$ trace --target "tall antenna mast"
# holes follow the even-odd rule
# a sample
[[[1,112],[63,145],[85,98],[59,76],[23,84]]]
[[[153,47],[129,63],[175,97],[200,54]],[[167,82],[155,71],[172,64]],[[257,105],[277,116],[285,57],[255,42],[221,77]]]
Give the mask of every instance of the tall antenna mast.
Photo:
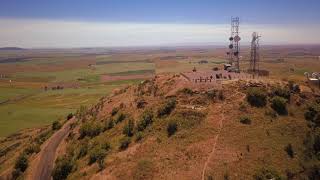
[[[260,49],[259,45],[259,41],[261,36],[259,36],[257,32],[253,32],[252,36],[251,49],[250,67],[250,71],[251,73],[256,74],[258,71],[259,73],[259,64],[260,58],[259,47]]]
[[[235,72],[240,72],[239,58],[240,54],[240,41],[241,39],[239,35],[239,26],[240,22],[239,17],[238,17],[233,18],[232,16],[231,21],[231,35],[229,39],[230,40],[229,49],[228,56],[229,54],[229,62],[232,66]]]

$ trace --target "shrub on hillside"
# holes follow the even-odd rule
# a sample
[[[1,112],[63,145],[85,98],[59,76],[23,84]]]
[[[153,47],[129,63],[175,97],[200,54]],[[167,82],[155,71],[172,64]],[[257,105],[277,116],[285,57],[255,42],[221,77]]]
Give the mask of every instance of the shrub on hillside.
[[[66,153],[64,154],[66,154],[68,158],[72,159],[76,159],[79,153],[79,146],[80,142],[79,145],[75,139],[74,141],[70,142],[69,143],[67,147],[66,145],[66,151],[65,149]],[[86,140],[90,138],[85,138]]]
[[[135,135],[135,142],[138,142],[142,140],[143,136],[142,132],[137,132]]]
[[[107,143],[103,143],[101,146],[102,148],[108,151],[111,149],[111,146],[109,142],[105,142]]]
[[[223,91],[219,91],[218,94],[219,101],[220,99],[221,101],[225,99],[225,97],[223,93]]]
[[[265,111],[265,115],[270,117],[274,119],[277,118],[277,114],[273,109],[269,109],[269,108]]]
[[[117,124],[123,121],[126,117],[126,115],[122,113],[119,113],[115,119],[115,123]]]
[[[67,116],[67,120],[69,120],[73,117],[73,113],[69,113]]]
[[[184,88],[179,91],[182,93],[188,95],[193,95],[193,91],[189,88]]]
[[[272,92],[272,96],[277,96],[287,99],[289,102],[291,94],[290,93],[289,89],[285,88],[277,87],[273,89]]]
[[[88,150],[88,145],[86,144],[82,144],[81,146],[80,144],[79,151],[77,158],[78,159],[79,159],[87,155],[89,148]]]
[[[33,144],[28,145],[24,151],[25,154],[30,155],[34,153],[36,153],[40,152],[40,145],[36,143],[31,143]]]
[[[146,112],[145,110],[141,116],[140,120],[137,125],[137,129],[138,131],[142,131],[148,126],[152,124],[153,120],[153,114],[152,110],[146,110]]]
[[[250,88],[247,90],[246,97],[249,104],[256,107],[262,107],[266,105],[267,101],[267,94],[265,90],[264,89],[253,87],[255,88]]]
[[[89,150],[89,140],[90,139],[86,138],[85,139],[81,141],[80,145],[78,150],[77,159],[79,159],[87,155],[87,154]]]
[[[257,180],[280,180],[282,179],[280,175],[274,170],[263,168],[261,169],[254,175],[254,179]]]
[[[52,131],[48,129],[49,130],[45,130],[45,131],[40,133],[40,135],[39,135],[35,138],[35,142],[39,144],[41,144],[47,140],[53,133]]]
[[[61,123],[58,121],[54,121],[52,124],[52,129],[53,131],[58,130],[62,127]]]
[[[123,129],[123,134],[129,137],[132,137],[134,132],[133,133],[134,129],[134,123],[133,119],[129,119],[127,123],[125,125]]]
[[[104,131],[105,130],[109,130],[113,128],[114,126],[114,122],[112,118],[109,118],[105,123]]]
[[[151,179],[154,179],[154,175],[153,177],[154,171],[154,165],[151,161],[147,160],[141,160],[137,163],[136,167],[133,168],[133,172],[132,175],[133,180]]]
[[[13,170],[11,176],[12,174],[12,180],[23,179],[18,177],[20,177],[24,174],[23,173],[20,169],[15,169]]]
[[[294,153],[293,148],[291,144],[287,144],[289,145],[285,146],[284,150],[286,151],[290,158],[293,158],[294,157]]]
[[[311,165],[308,166],[310,167],[306,167],[309,169],[306,169],[306,173],[308,178],[308,180],[319,180],[320,178],[320,166],[318,162],[318,164],[314,163]]]
[[[130,143],[131,143],[131,139],[128,137],[122,137],[124,138],[120,139],[120,143],[119,150],[124,150],[128,148]]]
[[[162,117],[166,115],[168,115],[172,112],[176,105],[176,99],[172,99],[174,98],[167,100],[164,104],[159,107],[157,113],[158,117]]]
[[[144,99],[140,98],[136,100],[136,106],[139,110],[140,109],[144,108],[147,103]]]
[[[319,173],[320,167],[319,161],[320,157],[320,128],[312,128],[311,130],[307,132],[307,135],[303,142],[304,146],[304,159],[303,166],[305,170],[305,174],[307,175],[308,179],[319,179],[320,177],[320,171]]]
[[[208,90],[206,94],[209,100],[214,100],[215,99],[217,95],[217,91],[213,90],[210,90],[209,92]]]
[[[313,156],[319,156],[320,151],[320,129],[318,128],[316,128],[316,129],[310,132],[308,132],[307,136],[304,141],[304,144],[306,148],[306,154],[309,158]]]
[[[69,125],[71,131],[72,130],[78,125],[78,122],[77,122],[70,123],[70,127]]]
[[[21,153],[23,154],[20,154],[15,163],[15,164],[14,168],[17,169],[18,169],[22,172],[24,172],[27,168],[29,164],[28,163],[28,155],[25,153]]]
[[[285,98],[277,96],[276,95],[273,99],[272,97],[271,103],[272,103],[271,105],[272,109],[276,111],[279,115],[287,115],[288,113],[286,105],[287,101]]]
[[[79,106],[81,107],[77,110],[76,115],[78,118],[78,119],[82,120],[85,119],[86,115],[88,110],[86,106]]]
[[[229,180],[230,178],[229,173],[227,172],[225,172],[223,180],[224,179],[225,180]]]
[[[320,134],[318,131],[318,133],[314,135],[314,137],[313,148],[316,153],[317,156],[319,156],[320,149]],[[319,158],[320,158],[320,157],[317,157]]]
[[[295,93],[299,93],[301,90],[300,91],[300,86],[299,85],[294,83],[293,81],[289,81],[288,84],[290,91]]]
[[[305,113],[304,114],[305,119],[309,121],[315,125],[316,127],[320,126],[320,104],[316,103],[312,103],[314,104],[309,105]]]
[[[207,180],[214,180],[212,175],[209,175],[207,178]]]
[[[96,162],[97,162],[101,170],[104,166],[104,158],[105,158],[107,154],[107,150],[101,146],[97,145],[99,146],[95,146],[90,152],[89,157],[89,163],[90,165]]]
[[[119,108],[115,107],[114,107],[111,112],[112,117],[113,116],[117,114],[119,110]]]
[[[170,121],[167,126],[167,133],[169,137],[175,134],[178,129],[178,126],[176,122],[174,121]]]
[[[251,123],[251,119],[250,118],[246,116],[242,116],[241,118],[240,116],[240,123],[248,125],[252,124]]]
[[[247,107],[246,103],[242,102],[240,102],[239,109],[240,111],[245,112],[247,111]]]
[[[53,180],[63,180],[67,179],[68,175],[71,173],[74,166],[74,162],[71,158],[66,156],[61,156],[63,157],[58,157],[56,161],[55,160],[55,165],[53,170],[52,172],[52,176]]]
[[[193,128],[193,127],[198,125],[205,119],[206,115],[205,113],[199,111],[193,110],[179,110],[174,113],[171,118],[173,122],[174,121],[176,122],[182,127],[180,128],[184,128],[188,129]]]
[[[85,123],[81,126],[79,131],[80,135],[80,138],[83,138],[87,136],[92,138],[93,137],[97,136],[98,135],[102,132],[102,128],[100,124],[91,122],[87,122]]]

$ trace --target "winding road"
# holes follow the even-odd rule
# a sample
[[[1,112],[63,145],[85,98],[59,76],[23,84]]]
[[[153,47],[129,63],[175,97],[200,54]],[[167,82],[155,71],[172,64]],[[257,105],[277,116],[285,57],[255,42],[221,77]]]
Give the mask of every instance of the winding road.
[[[45,146],[42,150],[39,155],[39,160],[32,178],[34,180],[51,180],[51,173],[52,171],[55,158],[57,149],[59,145],[64,139],[68,134],[70,130],[70,124],[75,121],[75,117],[74,117],[65,123],[63,127],[54,134],[48,141]]]

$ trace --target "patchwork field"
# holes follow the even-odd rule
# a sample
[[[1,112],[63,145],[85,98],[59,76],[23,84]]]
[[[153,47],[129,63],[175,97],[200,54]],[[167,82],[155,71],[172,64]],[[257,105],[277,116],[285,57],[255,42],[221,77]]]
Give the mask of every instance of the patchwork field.
[[[215,67],[221,68],[226,61],[224,47],[207,47],[195,48],[190,47],[186,48],[151,48],[145,49],[141,48],[123,49],[79,49],[2,51],[0,51],[0,137],[4,137],[23,129],[44,126],[73,112],[81,106],[88,106],[95,103],[102,97],[111,93],[113,89],[130,84],[135,84],[152,77],[156,74],[190,72],[194,67],[198,70],[210,70]],[[268,46],[263,48],[260,68],[270,70],[270,77],[305,82],[304,72],[320,71],[320,62],[319,57],[320,47],[316,46],[297,47],[293,46],[285,47]],[[242,51],[241,68],[248,69],[249,50],[246,46]]]
[[[153,75],[155,70],[152,62],[126,61],[126,59],[112,58],[108,56],[95,55],[91,55],[84,51],[80,55],[69,52],[62,54],[59,52],[55,53],[39,51],[35,52],[23,51],[16,51],[14,52],[0,52],[0,112],[1,116],[0,121],[0,137],[4,137],[25,128],[41,127],[48,124],[73,112],[81,106],[88,106],[97,102],[100,98],[109,94],[114,89],[125,85],[138,83],[145,78],[144,74]],[[113,80],[103,80],[104,75],[113,78]],[[131,75],[135,75],[132,79]]]

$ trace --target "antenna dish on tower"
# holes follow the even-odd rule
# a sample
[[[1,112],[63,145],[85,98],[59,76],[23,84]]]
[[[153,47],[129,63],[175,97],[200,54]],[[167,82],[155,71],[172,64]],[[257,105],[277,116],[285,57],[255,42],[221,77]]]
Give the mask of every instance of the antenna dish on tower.
[[[234,37],[234,41],[237,42],[239,42],[241,40],[240,35],[239,37],[238,35]]]

